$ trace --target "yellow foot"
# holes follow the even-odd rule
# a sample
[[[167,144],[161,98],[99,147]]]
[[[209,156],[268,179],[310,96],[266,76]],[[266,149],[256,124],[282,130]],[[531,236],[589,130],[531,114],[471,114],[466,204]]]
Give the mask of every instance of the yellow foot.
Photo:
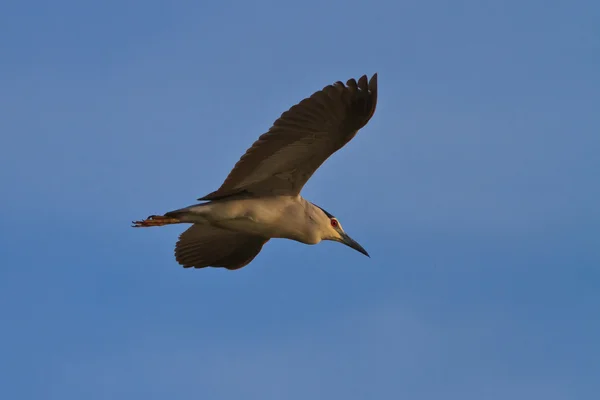
[[[179,223],[180,219],[168,217],[155,215],[150,215],[147,219],[140,221],[132,221],[132,227],[146,227],[161,226],[171,224]]]

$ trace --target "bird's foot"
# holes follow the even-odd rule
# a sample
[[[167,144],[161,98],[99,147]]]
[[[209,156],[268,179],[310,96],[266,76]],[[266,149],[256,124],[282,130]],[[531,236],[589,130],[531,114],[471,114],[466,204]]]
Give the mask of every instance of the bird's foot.
[[[147,227],[160,226],[182,222],[176,218],[154,215],[150,215],[147,219],[139,221],[132,221],[132,227]]]

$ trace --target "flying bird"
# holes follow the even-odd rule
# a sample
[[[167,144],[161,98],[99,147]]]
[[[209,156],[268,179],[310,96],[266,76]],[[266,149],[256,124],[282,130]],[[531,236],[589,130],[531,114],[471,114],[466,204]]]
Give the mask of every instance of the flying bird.
[[[344,84],[339,81],[320,90],[293,106],[276,120],[268,131],[260,136],[235,165],[219,189],[198,199],[202,203],[168,212],[163,215],[153,215],[144,220],[132,222],[134,227],[149,227],[183,223],[192,223],[190,227],[180,235],[175,247],[175,259],[185,268],[217,267],[236,270],[248,265],[259,253],[266,242],[273,238],[285,238],[312,245],[327,240],[340,242],[369,257],[367,251],[346,233],[338,219],[322,208],[304,199],[299,193],[313,174],[330,156],[349,142],[374,114],[377,101],[377,73],[369,80],[365,74],[357,80],[351,78]]]

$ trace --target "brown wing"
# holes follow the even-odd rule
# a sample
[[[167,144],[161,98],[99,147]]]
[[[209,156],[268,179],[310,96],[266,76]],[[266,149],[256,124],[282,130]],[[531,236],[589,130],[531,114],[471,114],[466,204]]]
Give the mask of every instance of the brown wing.
[[[377,100],[377,73],[368,81],[366,74],[357,81],[351,78],[345,85],[340,81],[326,87],[292,107],[278,118],[268,132],[262,135],[242,156],[219,189],[198,200],[214,200],[242,193],[250,193],[256,195],[297,195],[311,176],[325,160],[351,140],[362,127],[366,125],[375,112]]]
[[[259,254],[264,244],[270,239],[257,236],[244,234],[211,226],[201,225],[193,225],[181,234],[175,248],[175,255],[177,262],[185,268],[221,267],[231,270],[242,268],[251,262]]]

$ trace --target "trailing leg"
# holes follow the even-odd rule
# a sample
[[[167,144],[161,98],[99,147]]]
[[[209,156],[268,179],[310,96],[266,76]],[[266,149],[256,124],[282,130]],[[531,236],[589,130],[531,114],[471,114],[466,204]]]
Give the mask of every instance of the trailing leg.
[[[132,221],[132,227],[146,227],[161,226],[179,223],[183,222],[176,218],[164,216],[152,215],[147,218],[147,219],[139,221]]]

